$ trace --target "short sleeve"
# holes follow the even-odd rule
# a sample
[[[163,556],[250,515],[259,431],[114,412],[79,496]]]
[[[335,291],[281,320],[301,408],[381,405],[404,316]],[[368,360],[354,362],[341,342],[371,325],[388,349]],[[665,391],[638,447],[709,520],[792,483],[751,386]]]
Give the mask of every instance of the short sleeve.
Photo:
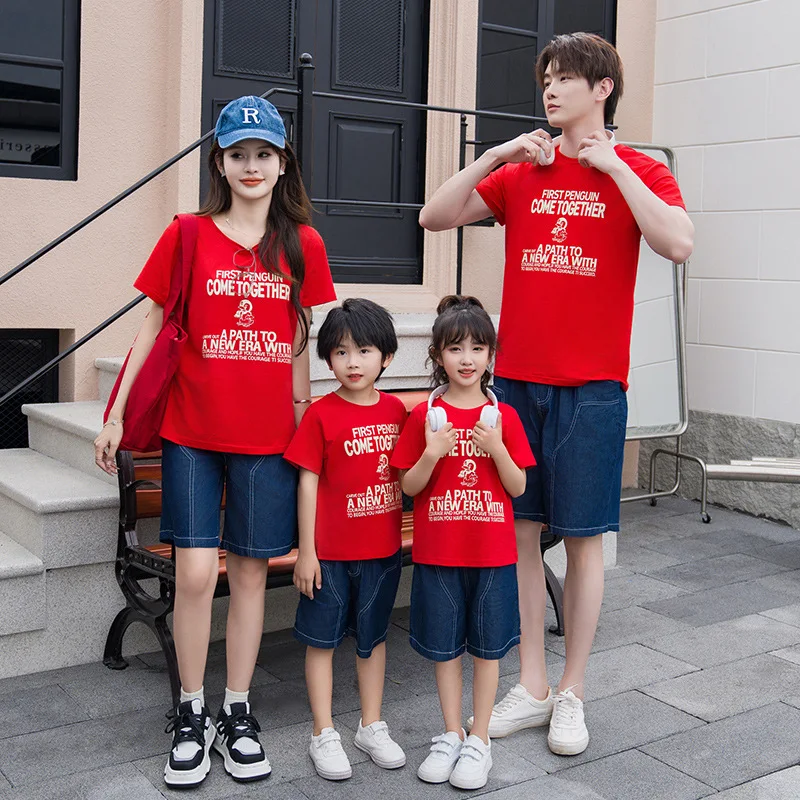
[[[304,415],[295,433],[289,446],[284,454],[284,458],[291,463],[300,468],[306,469],[318,475],[321,473],[324,458],[325,444],[324,432],[319,414],[312,405]]]
[[[299,233],[305,261],[305,275],[301,289],[299,299],[302,307],[307,308],[336,300],[336,296],[325,246],[321,236],[314,228],[305,225],[300,227]]]
[[[514,463],[520,468],[528,468],[536,465],[536,461],[532,451],[520,419],[515,409],[504,403],[501,407],[501,417],[503,437],[503,441]]]
[[[427,403],[422,403],[413,409],[403,429],[395,446],[390,462],[392,466],[402,470],[410,469],[415,465],[422,455],[425,449],[425,418]]]
[[[489,208],[499,224],[505,225],[505,184],[508,177],[509,169],[510,165],[506,164],[495,170],[486,177],[477,185],[476,190]]]
[[[651,191],[668,205],[675,206],[685,209],[685,204],[675,177],[665,164],[645,154],[628,147],[619,147],[618,153]]]
[[[179,222],[175,219],[166,229],[155,246],[144,267],[133,285],[157,304],[162,306],[166,303],[169,293],[172,273],[180,236]]]

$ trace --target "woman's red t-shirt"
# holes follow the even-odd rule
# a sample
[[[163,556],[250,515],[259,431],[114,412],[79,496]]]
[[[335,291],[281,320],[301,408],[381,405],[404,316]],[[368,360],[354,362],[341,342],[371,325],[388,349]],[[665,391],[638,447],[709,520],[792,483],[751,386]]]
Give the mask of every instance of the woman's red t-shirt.
[[[188,337],[171,388],[160,433],[163,438],[190,447],[231,453],[268,454],[284,453],[295,430],[292,390],[292,348],[298,319],[290,299],[290,282],[265,270],[258,259],[248,272],[252,257],[236,242],[225,235],[210,217],[200,216],[187,303],[186,326]],[[305,260],[305,278],[300,291],[300,304],[306,308],[336,299],[324,244],[316,230],[301,224],[298,229]],[[160,238],[134,285],[159,305],[166,303],[180,230],[175,220]],[[279,267],[288,275],[288,266],[282,256]]]

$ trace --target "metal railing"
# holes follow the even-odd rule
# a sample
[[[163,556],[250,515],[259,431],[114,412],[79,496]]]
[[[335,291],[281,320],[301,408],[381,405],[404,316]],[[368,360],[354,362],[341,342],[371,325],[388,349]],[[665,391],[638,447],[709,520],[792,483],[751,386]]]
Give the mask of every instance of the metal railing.
[[[314,98],[321,98],[415,109],[424,112],[436,112],[460,115],[459,144],[459,169],[466,165],[466,147],[486,143],[467,139],[467,117],[486,118],[520,122],[547,123],[545,118],[485,110],[467,109],[364,96],[315,91],[313,58],[308,54],[304,54],[299,58],[297,88],[273,87],[260,96],[265,99],[277,94],[295,95],[298,99],[297,118],[294,143],[303,182],[310,189],[313,177],[313,163],[312,158],[313,136]],[[84,218],[0,277],[0,286],[22,272],[184,158],[214,136],[212,129]],[[145,295],[141,294],[114,313],[58,355],[0,397],[0,407],[12,398],[51,370],[145,299]],[[424,204],[418,203],[311,197],[312,205],[320,206],[341,205],[365,207],[419,210]],[[463,231],[459,227],[457,235],[456,293],[460,292],[463,266]]]

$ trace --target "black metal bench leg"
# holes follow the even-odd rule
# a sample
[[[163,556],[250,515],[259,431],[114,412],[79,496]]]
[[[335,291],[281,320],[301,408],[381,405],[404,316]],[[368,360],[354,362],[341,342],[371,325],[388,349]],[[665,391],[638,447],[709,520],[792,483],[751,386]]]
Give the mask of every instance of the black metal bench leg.
[[[166,621],[166,614],[153,619],[152,628],[157,636],[166,660],[166,665],[170,681],[171,691],[172,695],[173,707],[177,707],[180,694],[180,680],[176,652],[173,637]]]
[[[135,621],[144,621],[140,611],[129,606],[125,606],[116,616],[109,630],[105,647],[103,661],[104,665],[111,669],[120,670],[127,668],[128,663],[122,655],[122,645],[125,633],[130,624]]]
[[[553,606],[556,617],[556,625],[550,627],[550,632],[559,636],[564,636],[563,609],[563,590],[559,581],[547,563],[543,561],[547,590]]]

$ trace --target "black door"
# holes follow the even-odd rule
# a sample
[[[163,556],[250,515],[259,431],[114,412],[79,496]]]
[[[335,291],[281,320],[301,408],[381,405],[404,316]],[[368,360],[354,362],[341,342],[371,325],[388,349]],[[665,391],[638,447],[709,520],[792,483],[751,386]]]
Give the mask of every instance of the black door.
[[[244,94],[260,94],[272,87],[296,88],[298,55],[308,51],[314,58],[316,91],[402,101],[426,102],[428,0],[206,0],[203,101],[203,130],[211,127],[220,109],[231,99]],[[415,203],[423,196],[425,118],[421,111],[337,98],[314,98],[313,180],[309,190],[313,198]],[[416,210],[315,204],[315,224],[325,240],[336,282],[382,283],[420,283],[422,275],[421,235]],[[269,98],[283,112],[290,138],[294,139],[297,103],[294,95],[278,94]],[[201,192],[206,187],[204,162]]]

